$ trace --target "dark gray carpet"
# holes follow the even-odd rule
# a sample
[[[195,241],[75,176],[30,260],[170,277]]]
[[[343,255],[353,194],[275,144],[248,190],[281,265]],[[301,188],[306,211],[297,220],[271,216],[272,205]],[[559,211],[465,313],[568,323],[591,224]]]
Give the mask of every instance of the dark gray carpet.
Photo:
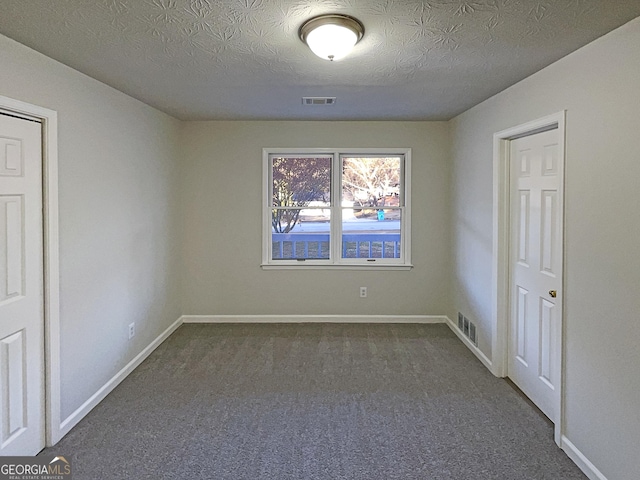
[[[224,325],[183,325],[55,447],[44,451],[73,457],[75,480],[158,479],[368,479],[436,480],[457,479],[582,479],[586,478],[554,443],[552,427],[503,380],[493,377],[445,325],[314,324],[294,325]]]

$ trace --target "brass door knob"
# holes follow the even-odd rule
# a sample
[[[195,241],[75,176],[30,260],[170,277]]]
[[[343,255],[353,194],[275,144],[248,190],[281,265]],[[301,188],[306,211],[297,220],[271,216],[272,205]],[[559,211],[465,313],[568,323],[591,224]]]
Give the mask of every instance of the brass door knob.
[[[552,298],[556,298],[557,294],[557,291],[555,290],[551,290],[548,292],[549,294]]]

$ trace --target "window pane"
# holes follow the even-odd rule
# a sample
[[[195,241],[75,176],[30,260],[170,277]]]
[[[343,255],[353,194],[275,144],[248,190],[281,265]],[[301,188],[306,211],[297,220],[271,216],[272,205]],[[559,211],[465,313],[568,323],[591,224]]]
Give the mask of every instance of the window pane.
[[[272,209],[272,260],[313,259],[330,259],[330,212],[328,208],[306,208],[304,209]]]
[[[330,206],[331,197],[331,169],[332,157],[301,157],[297,158],[279,157],[272,157],[272,206],[281,207]]]
[[[342,258],[401,258],[401,208],[376,209],[342,208]]]
[[[354,206],[369,207],[401,206],[400,190],[402,157],[367,157],[363,158],[349,157],[343,157],[342,184],[342,207]]]

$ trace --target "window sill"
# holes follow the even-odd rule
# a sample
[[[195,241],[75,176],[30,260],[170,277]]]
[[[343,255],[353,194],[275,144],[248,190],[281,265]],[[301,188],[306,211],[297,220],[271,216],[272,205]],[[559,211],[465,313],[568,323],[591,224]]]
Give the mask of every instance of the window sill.
[[[304,264],[304,262],[300,262],[300,264],[285,264],[281,265],[273,264],[261,264],[261,268],[264,270],[355,270],[368,271],[375,270],[398,271],[408,271],[413,268],[413,264],[370,264],[366,265],[362,264],[329,264],[325,265],[315,264]]]

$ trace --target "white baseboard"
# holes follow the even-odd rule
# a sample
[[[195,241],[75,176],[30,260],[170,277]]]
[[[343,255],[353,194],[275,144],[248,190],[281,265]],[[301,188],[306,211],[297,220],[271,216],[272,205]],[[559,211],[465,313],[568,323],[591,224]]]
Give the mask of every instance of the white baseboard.
[[[447,316],[413,315],[184,315],[181,319],[183,323],[414,323],[427,324],[446,323]]]
[[[463,335],[452,320],[446,316],[440,315],[183,315],[171,325],[77,409],[60,424],[59,433],[61,438],[65,435],[76,425],[161,344],[165,340],[183,323],[195,324],[200,323],[402,323],[435,324],[445,323],[491,372],[492,363],[477,346],[471,343],[469,339]],[[608,480],[567,437],[562,435],[560,445],[567,455],[582,471],[591,480]]]
[[[97,405],[120,383],[138,366],[167,338],[182,324],[182,318],[179,318],[155,339],[124,367],[77,409],[64,420],[60,423],[60,439],[65,435]]]
[[[572,442],[566,436],[561,435],[560,447],[567,455],[581,470],[590,480],[608,480],[588,459],[582,452],[578,450]],[[492,362],[488,357],[463,334],[457,326],[450,318],[446,317],[446,322],[449,327],[458,337],[476,356],[488,369],[493,374]]]
[[[490,372],[493,372],[493,368],[492,361],[475,345],[464,335],[453,321],[448,317],[444,317],[446,318],[446,322],[449,327],[457,336],[476,356],[485,366]]]
[[[561,440],[561,447],[567,455],[582,471],[590,480],[608,480],[587,458],[566,436],[562,435]]]

